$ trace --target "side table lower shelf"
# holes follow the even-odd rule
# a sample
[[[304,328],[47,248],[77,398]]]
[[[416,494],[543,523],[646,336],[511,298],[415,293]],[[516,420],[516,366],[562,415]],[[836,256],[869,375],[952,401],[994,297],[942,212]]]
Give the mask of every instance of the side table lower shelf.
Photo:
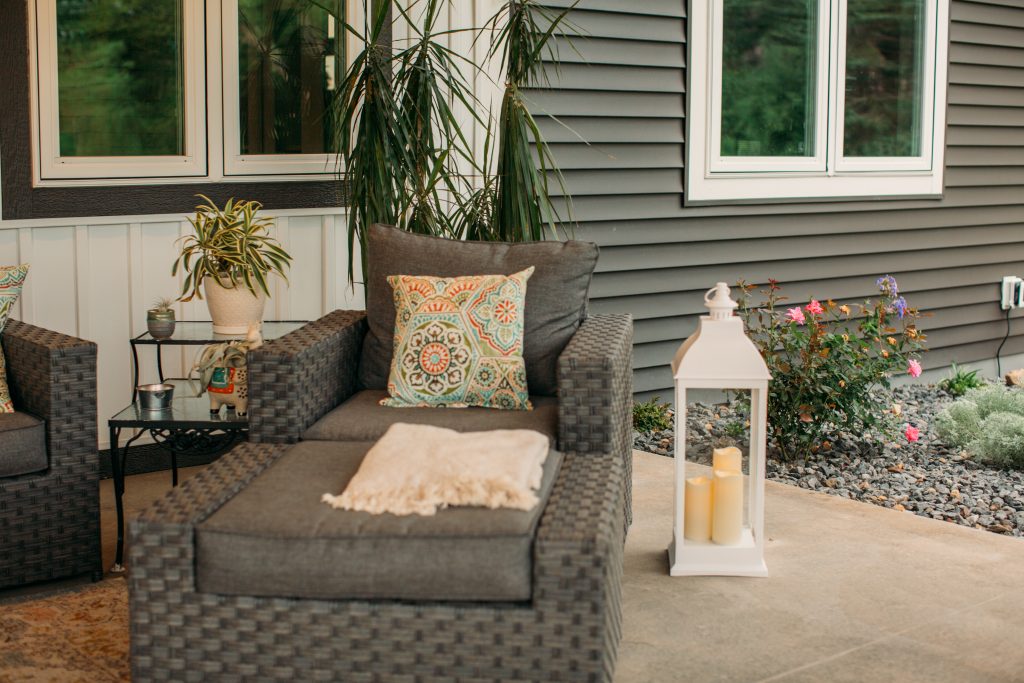
[[[163,411],[144,411],[134,402],[109,420],[111,469],[113,477],[117,523],[117,540],[114,572],[124,572],[123,560],[125,524],[123,498],[125,486],[125,467],[130,445],[144,434],[149,434],[155,442],[168,449],[171,457],[173,487],[178,485],[177,456],[182,454],[213,455],[225,452],[245,435],[249,418],[236,416],[233,409],[225,407],[218,413],[210,414],[208,397],[179,396],[174,399],[170,408]],[[126,429],[140,429],[123,446],[119,446],[121,433]]]

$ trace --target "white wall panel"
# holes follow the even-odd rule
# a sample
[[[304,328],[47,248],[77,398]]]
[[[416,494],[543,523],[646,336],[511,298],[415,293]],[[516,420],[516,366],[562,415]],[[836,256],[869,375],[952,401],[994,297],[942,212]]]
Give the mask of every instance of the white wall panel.
[[[18,231],[14,230],[0,230],[0,265],[13,265],[21,263],[18,240]],[[10,316],[18,319],[22,319],[20,301],[15,303]]]
[[[146,312],[156,298],[179,296],[182,276],[171,276],[170,269],[177,253],[176,240],[193,229],[181,216],[134,216],[126,218],[92,218],[25,224],[0,223],[0,265],[28,262],[32,265],[23,294],[14,311],[14,318],[95,341],[98,346],[100,448],[108,447],[107,419],[131,401],[132,368],[129,338],[146,330]],[[351,288],[347,276],[347,234],[344,214],[303,211],[278,211],[274,232],[294,257],[288,283],[274,282],[264,318],[312,320],[336,308],[363,308],[362,282]],[[163,354],[165,376],[184,376],[198,349],[168,347]],[[176,304],[178,320],[209,320],[205,300]],[[157,381],[154,348],[140,347],[141,382]]]
[[[77,334],[77,303],[75,295],[76,281],[74,227],[59,227],[31,233],[32,253],[28,260],[31,265],[25,288],[31,290],[32,316],[36,324],[71,335]]]
[[[129,225],[105,225],[90,228],[88,238],[87,263],[79,263],[80,280],[84,280],[88,288],[86,297],[89,338],[98,344],[98,368],[100,380],[98,390],[98,411],[101,421],[101,434],[106,435],[105,419],[122,409],[131,400],[131,364],[129,340],[132,331],[130,322]],[[44,302],[38,300],[36,310],[44,306]]]

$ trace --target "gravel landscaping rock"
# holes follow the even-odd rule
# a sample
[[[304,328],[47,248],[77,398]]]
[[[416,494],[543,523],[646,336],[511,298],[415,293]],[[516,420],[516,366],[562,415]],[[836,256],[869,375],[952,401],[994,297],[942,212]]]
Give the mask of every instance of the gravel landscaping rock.
[[[1024,537],[1024,472],[994,468],[975,462],[970,454],[942,443],[931,426],[936,415],[955,399],[935,386],[909,385],[893,389],[890,402],[902,405],[902,420],[920,428],[920,442],[884,443],[866,441],[858,435],[841,434],[831,445],[831,450],[819,452],[805,460],[783,462],[769,454],[767,478],[779,482],[1009,536]],[[746,444],[733,438],[741,420],[727,404],[693,403],[688,408],[688,460],[710,465],[711,448],[734,443],[745,449]],[[634,431],[634,448],[670,457],[674,454],[674,432],[669,430],[644,434]]]

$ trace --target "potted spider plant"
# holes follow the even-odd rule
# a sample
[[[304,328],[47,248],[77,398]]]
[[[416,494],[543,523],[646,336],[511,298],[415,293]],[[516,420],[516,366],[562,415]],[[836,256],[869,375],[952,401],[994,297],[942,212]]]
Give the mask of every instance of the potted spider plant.
[[[293,259],[269,233],[270,220],[257,214],[263,206],[257,201],[229,199],[222,209],[204,195],[198,195],[207,202],[196,207],[196,216],[189,218],[195,233],[179,239],[180,253],[172,268],[172,275],[177,275],[180,268],[185,274],[180,301],[189,301],[196,297],[207,300],[215,334],[245,334],[252,323],[261,323],[266,299],[270,294],[267,279],[273,273],[288,281],[286,272]]]

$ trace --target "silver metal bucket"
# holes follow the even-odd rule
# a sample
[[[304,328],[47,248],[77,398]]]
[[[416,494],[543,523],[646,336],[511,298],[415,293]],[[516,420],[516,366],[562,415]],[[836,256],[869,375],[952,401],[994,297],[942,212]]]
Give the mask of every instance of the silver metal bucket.
[[[174,384],[155,384],[139,385],[137,388],[139,405],[142,410],[151,411],[160,411],[169,409],[173,398]]]

